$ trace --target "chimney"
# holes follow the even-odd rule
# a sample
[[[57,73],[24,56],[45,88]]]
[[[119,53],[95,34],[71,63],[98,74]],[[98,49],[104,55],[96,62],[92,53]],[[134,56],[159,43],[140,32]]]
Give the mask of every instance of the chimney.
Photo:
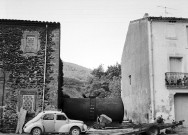
[[[149,14],[147,13],[145,13],[143,17],[144,18],[150,17],[149,16]]]

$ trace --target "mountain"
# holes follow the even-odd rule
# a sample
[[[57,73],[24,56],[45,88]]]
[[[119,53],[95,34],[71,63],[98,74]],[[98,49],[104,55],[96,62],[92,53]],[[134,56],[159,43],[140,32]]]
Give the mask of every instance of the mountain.
[[[83,98],[83,94],[85,90],[85,84],[88,80],[91,76],[92,78],[91,72],[92,70],[82,66],[68,62],[63,62],[63,93],[65,97],[76,98]]]
[[[88,68],[75,64],[67,62],[63,62],[63,71],[64,77],[76,79],[80,81],[85,81],[83,82],[88,81],[86,80],[90,77],[92,77],[91,72],[92,70]]]

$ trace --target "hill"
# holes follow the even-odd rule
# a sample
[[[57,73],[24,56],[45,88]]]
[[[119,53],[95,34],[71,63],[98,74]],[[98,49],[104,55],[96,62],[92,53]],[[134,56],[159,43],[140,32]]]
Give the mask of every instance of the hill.
[[[63,69],[64,77],[76,79],[80,81],[84,81],[84,82],[88,80],[88,78],[92,76],[91,73],[92,70],[88,68],[75,64],[67,62],[63,62]]]
[[[64,62],[63,69],[64,76],[63,77],[63,93],[64,97],[75,98],[86,98],[90,97],[105,98],[120,97],[121,95],[121,65],[117,63],[116,65],[111,66],[110,65],[106,71],[104,71],[102,66],[101,65],[97,68],[93,70],[84,67],[79,65],[67,62]]]
[[[91,72],[92,70],[82,66],[75,64],[67,62],[63,62],[63,78],[64,82],[63,87],[63,92],[64,96],[72,98],[83,98],[83,94],[85,90],[84,88],[85,84],[90,77],[92,77]]]

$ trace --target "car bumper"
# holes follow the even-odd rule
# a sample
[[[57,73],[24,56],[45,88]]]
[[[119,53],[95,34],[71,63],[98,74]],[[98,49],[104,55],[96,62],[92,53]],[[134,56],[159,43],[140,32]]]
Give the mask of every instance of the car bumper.
[[[88,129],[86,124],[84,124],[82,130],[82,132],[86,132]]]
[[[26,133],[30,133],[30,130],[26,129],[28,128],[23,128],[23,132]]]
[[[28,125],[29,126],[24,126],[23,128],[23,132],[26,133],[30,133],[32,128],[32,127]]]

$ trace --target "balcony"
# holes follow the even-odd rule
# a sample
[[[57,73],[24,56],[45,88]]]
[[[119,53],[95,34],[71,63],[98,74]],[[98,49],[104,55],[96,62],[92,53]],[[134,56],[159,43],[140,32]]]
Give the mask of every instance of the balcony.
[[[168,72],[166,73],[165,74],[165,83],[167,88],[178,88],[183,89],[188,88],[188,73],[174,72]]]

